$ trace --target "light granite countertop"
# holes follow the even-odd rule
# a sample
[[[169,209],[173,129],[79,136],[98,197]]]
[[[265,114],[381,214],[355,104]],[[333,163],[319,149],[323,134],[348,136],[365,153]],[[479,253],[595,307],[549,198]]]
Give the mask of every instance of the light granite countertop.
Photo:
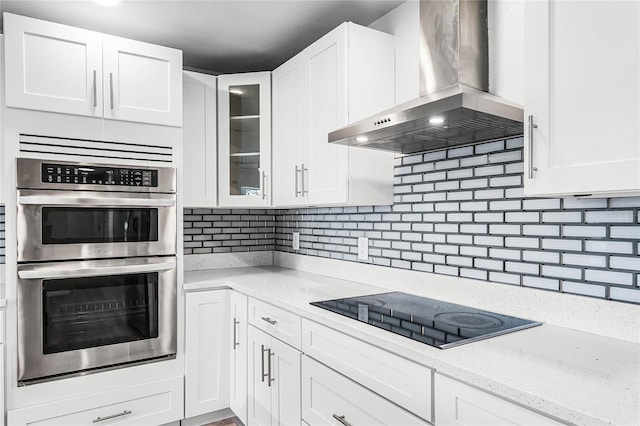
[[[640,345],[634,343],[546,324],[536,327],[444,350],[440,350],[313,306],[308,302],[386,292],[390,289],[279,267],[263,266],[185,272],[184,291],[191,291],[227,287],[288,310],[308,319],[325,325],[434,369],[441,373],[516,402],[561,421],[582,425],[640,425]]]

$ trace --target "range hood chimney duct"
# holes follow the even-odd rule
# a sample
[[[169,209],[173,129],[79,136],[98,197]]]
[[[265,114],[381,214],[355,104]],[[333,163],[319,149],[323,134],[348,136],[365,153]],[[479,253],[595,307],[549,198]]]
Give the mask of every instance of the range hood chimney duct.
[[[330,133],[328,142],[398,152],[404,154],[441,149],[519,135],[523,133],[523,112],[522,107],[488,93],[488,33],[486,0],[420,0],[420,97]]]

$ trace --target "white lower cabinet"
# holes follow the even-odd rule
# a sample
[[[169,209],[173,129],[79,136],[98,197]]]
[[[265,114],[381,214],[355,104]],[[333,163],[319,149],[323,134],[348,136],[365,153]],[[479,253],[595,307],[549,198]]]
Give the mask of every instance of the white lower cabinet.
[[[248,335],[249,344],[248,395],[249,405],[247,426],[258,425],[262,426],[293,425],[300,424],[301,416],[300,381],[300,373],[301,353],[296,349],[260,330],[250,325]]]
[[[62,400],[57,402],[10,411],[7,416],[8,424],[17,426],[22,425],[44,425],[75,426],[99,424],[110,424],[142,426],[146,425],[153,426],[180,420],[183,415],[183,376],[156,381],[105,392],[90,394],[82,397]]]
[[[229,289],[207,291],[187,293],[185,297],[186,326],[185,339],[185,418],[201,415],[229,407],[229,324]]]
[[[460,425],[475,426],[486,425],[499,426],[516,425],[557,426],[563,424],[513,403],[439,374],[435,374],[435,412],[436,426]]]
[[[241,421],[246,425],[248,412],[247,385],[247,358],[248,354],[247,335],[248,330],[247,321],[247,296],[230,290],[230,316],[231,336],[232,336],[230,349],[229,388],[230,408]]]
[[[302,414],[304,421],[311,425],[333,425],[356,426],[391,425],[397,426],[408,425],[428,425],[428,423],[364,387],[307,356],[302,357]]]

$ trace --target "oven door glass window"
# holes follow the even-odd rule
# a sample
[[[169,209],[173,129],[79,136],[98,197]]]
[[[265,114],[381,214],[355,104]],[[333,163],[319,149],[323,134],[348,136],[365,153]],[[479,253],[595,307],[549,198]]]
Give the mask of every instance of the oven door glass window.
[[[43,353],[49,354],[154,338],[158,338],[158,272],[148,273],[82,278],[43,280]]]
[[[141,242],[158,241],[158,208],[91,208],[69,207],[42,207],[42,244],[71,244],[94,243]]]

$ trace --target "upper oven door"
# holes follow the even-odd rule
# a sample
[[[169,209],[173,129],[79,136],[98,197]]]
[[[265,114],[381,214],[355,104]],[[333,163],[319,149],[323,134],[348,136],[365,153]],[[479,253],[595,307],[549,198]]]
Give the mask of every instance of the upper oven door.
[[[176,194],[72,191],[46,190],[21,190],[17,193],[17,246],[18,262],[84,259],[163,255],[174,255],[176,251]]]

